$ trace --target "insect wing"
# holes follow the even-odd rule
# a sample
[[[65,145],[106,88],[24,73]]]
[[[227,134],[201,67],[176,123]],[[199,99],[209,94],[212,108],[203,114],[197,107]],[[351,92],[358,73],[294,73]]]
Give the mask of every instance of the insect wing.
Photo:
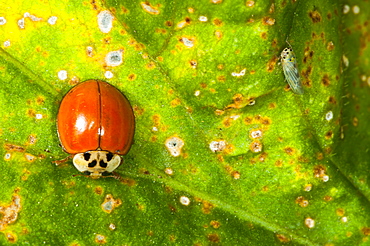
[[[296,61],[295,60],[295,56],[291,54],[287,56],[288,57],[282,59],[282,64],[285,77],[293,92],[300,95],[304,93],[303,87],[302,86]]]

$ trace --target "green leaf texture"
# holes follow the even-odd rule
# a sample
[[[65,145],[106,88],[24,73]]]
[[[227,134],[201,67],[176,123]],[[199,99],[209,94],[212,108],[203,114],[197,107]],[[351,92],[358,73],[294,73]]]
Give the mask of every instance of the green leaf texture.
[[[208,0],[198,1],[159,0],[141,1],[117,0],[95,1],[0,1],[0,245],[264,245],[368,245],[370,230],[370,151],[370,99],[370,24],[370,6],[368,1],[279,0],[275,1]],[[65,93],[75,85],[88,79],[100,79],[112,84],[125,94],[132,104],[136,119],[135,142],[117,171],[122,177],[121,181],[111,178],[92,179],[80,176],[70,161],[57,167],[53,162],[69,156],[60,146],[55,124],[59,104]],[[287,47],[293,48],[305,94],[295,95],[286,82],[279,59],[281,51]]]

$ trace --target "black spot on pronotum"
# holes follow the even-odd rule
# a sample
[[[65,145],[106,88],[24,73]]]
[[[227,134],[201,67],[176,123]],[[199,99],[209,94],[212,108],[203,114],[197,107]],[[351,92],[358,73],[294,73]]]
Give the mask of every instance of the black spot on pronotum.
[[[91,154],[86,152],[83,154],[85,161],[89,161],[89,160],[91,156]]]
[[[99,163],[100,167],[105,168],[107,167],[107,163],[102,160],[100,160]]]
[[[107,153],[106,157],[108,162],[112,160],[113,156],[113,154],[109,152],[110,153]]]
[[[97,161],[95,160],[94,160],[88,164],[88,168],[89,166],[91,168],[96,166],[97,165]]]

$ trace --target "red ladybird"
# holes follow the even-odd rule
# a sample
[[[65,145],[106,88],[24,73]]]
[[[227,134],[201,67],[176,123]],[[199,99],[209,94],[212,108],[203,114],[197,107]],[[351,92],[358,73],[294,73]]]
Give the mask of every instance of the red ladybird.
[[[109,173],[113,171],[121,164],[122,160],[121,155],[125,155],[129,150],[131,146],[134,134],[135,119],[132,108],[128,100],[118,89],[103,81],[97,80],[89,80],[75,86],[66,94],[61,102],[57,118],[57,126],[59,139],[64,150],[73,156],[73,164],[79,171],[89,175],[93,178],[98,178],[105,172]]]

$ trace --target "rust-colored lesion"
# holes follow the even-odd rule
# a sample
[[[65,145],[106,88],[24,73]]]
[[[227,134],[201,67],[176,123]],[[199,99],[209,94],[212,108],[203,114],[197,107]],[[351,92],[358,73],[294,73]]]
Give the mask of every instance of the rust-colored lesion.
[[[277,56],[273,56],[267,63],[267,67],[266,68],[267,72],[273,72],[275,68],[276,64],[278,60],[278,57]]]
[[[13,223],[17,220],[19,212],[20,212],[22,208],[21,203],[21,197],[16,193],[20,190],[18,188],[13,195],[12,197],[12,201],[9,205],[1,206],[0,207],[1,220],[0,221],[0,231],[4,231],[7,227],[8,225]]]
[[[330,84],[330,79],[328,74],[324,74],[323,78],[321,80],[323,86],[328,87]]]
[[[9,151],[18,152],[24,152],[25,150],[25,148],[21,146],[9,143],[8,143],[4,144],[4,146],[5,150]]]
[[[290,242],[290,238],[282,234],[276,234],[277,239],[281,242],[283,243],[287,243]]]
[[[310,17],[312,22],[314,23],[318,23],[321,22],[322,18],[320,13],[316,10],[309,12],[309,17]]]
[[[122,203],[121,199],[114,199],[114,198],[111,194],[107,194],[104,201],[101,205],[101,207],[104,212],[111,213],[114,209],[122,204]]]

